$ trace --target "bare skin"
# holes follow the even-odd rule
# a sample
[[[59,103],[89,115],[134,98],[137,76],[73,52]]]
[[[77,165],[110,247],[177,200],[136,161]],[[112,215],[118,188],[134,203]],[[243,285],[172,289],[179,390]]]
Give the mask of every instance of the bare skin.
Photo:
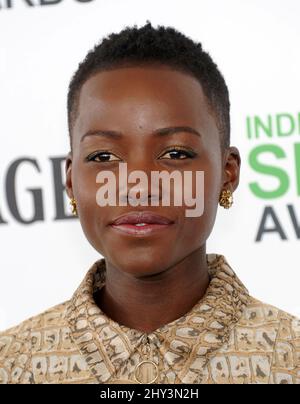
[[[113,320],[128,327],[148,333],[152,332],[184,315],[203,297],[209,284],[209,278],[206,257],[206,242],[213,228],[217,212],[219,199],[222,189],[236,190],[239,182],[240,162],[239,152],[234,146],[223,151],[215,116],[209,105],[199,82],[193,76],[162,66],[125,67],[98,73],[86,81],[81,89],[78,110],[72,133],[72,149],[66,159],[66,188],[68,196],[76,198],[79,220],[89,242],[106,260],[106,285],[96,297],[96,303]],[[128,173],[132,170],[142,170],[148,173],[152,170],[174,170],[205,171],[204,213],[201,217],[185,217],[186,206],[137,206],[111,206],[99,207],[96,202],[96,193],[99,187],[95,179],[99,170],[110,170],[117,174],[120,161],[128,163]],[[110,224],[116,217],[133,210],[150,211],[167,217],[175,222],[166,229],[149,236],[129,236],[116,231]],[[179,127],[187,126],[197,131],[198,135],[182,129],[167,135],[159,136],[152,133],[160,128]],[[90,131],[98,130],[122,132],[117,136],[83,135]],[[183,150],[173,154],[168,154],[178,145]],[[194,152],[193,158],[187,153],[190,149]],[[105,153],[105,160],[102,154],[95,157],[96,152]],[[93,160],[86,159],[93,154]]]

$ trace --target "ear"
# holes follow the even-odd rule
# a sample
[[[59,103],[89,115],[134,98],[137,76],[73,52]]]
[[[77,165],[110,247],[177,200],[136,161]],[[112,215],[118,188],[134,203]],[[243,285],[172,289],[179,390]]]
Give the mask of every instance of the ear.
[[[70,199],[74,197],[72,183],[72,152],[70,151],[67,155],[65,163],[65,167],[66,181],[65,186],[67,194]]]
[[[223,179],[223,189],[229,189],[233,192],[236,190],[239,184],[240,173],[241,161],[239,150],[235,147],[229,147],[225,152],[224,160]]]

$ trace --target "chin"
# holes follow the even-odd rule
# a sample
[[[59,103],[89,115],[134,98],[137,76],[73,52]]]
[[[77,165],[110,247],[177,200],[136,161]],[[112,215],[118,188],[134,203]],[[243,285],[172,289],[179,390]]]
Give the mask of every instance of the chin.
[[[140,256],[136,254],[132,254],[134,255],[121,260],[117,259],[116,266],[118,268],[124,272],[138,278],[157,275],[163,272],[169,266],[168,263],[159,262],[156,255],[152,258],[148,256],[147,258]]]

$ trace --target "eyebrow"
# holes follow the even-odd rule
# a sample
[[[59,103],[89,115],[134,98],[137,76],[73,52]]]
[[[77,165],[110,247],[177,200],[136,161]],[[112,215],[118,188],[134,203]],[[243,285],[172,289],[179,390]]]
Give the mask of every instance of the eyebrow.
[[[156,130],[151,133],[151,135],[158,136],[163,136],[170,135],[181,132],[185,132],[193,134],[199,137],[201,137],[201,133],[199,132],[195,129],[191,127],[187,126],[177,126],[175,127],[171,127],[161,128]],[[122,132],[121,132],[109,130],[90,130],[83,135],[80,141],[81,143],[86,137],[93,136],[103,136],[109,138],[119,139],[125,136]]]

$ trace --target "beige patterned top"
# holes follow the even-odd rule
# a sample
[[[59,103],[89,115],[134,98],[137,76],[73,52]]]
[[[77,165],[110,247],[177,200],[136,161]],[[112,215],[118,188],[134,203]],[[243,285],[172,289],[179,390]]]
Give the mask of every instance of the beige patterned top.
[[[0,384],[51,383],[142,383],[177,384],[186,383],[193,384],[220,383],[278,384],[283,383],[300,384],[300,320],[272,306],[264,304],[250,296],[246,288],[237,277],[223,255],[207,254],[211,281],[204,297],[184,316],[148,334],[128,328],[113,321],[104,314],[95,303],[92,293],[105,284],[105,259],[101,259],[94,263],[81,284],[70,300],[24,322],[18,326],[0,334]]]

